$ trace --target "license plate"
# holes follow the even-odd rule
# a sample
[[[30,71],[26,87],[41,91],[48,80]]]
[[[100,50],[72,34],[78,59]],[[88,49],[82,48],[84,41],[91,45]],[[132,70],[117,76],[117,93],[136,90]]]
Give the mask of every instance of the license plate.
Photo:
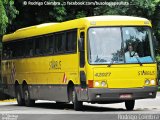
[[[132,94],[121,94],[120,97],[122,99],[131,99],[132,98]]]

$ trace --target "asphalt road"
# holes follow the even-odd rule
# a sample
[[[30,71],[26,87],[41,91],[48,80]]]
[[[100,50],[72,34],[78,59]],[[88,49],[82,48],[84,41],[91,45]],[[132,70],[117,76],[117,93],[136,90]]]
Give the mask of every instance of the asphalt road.
[[[0,102],[0,120],[62,120],[60,119],[69,120],[102,120],[100,119],[109,120],[159,120],[160,118],[160,93],[158,93],[156,99],[151,99],[137,100],[135,104],[135,109],[132,111],[126,111],[125,108],[124,103],[112,104],[94,104],[84,103],[84,107],[82,111],[74,111],[73,109],[73,105],[71,104],[56,104],[55,102],[49,101],[37,101],[34,107],[17,106],[17,104],[15,101],[11,102]]]

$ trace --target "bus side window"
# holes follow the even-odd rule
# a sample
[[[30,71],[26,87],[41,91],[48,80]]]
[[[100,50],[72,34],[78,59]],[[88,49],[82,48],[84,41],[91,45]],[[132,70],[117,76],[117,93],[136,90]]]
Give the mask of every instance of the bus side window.
[[[59,40],[60,36],[61,35],[57,34],[55,36],[55,47],[54,52],[57,53],[59,49],[58,50],[59,46]]]
[[[73,41],[72,39],[73,44],[72,49],[73,51],[77,51],[77,31],[74,31],[72,35],[73,35]]]
[[[70,31],[66,33],[66,44],[65,48],[66,52],[75,52],[77,47],[77,31]]]
[[[22,49],[23,41],[17,41],[13,44],[16,44],[14,46],[16,47],[12,48],[15,50],[15,56],[13,57],[18,58],[22,57],[23,53],[23,47]],[[11,54],[11,53],[10,52],[10,54]]]
[[[64,45],[65,35],[64,33],[59,33],[55,35],[55,39],[56,43],[55,48],[55,52],[59,53],[63,53],[64,49]]]
[[[27,47],[26,52],[27,52],[27,56],[33,56],[34,50],[34,39],[31,39],[27,41],[27,44],[26,49]]]
[[[8,58],[15,58],[16,56],[16,45],[15,47],[16,42],[12,42],[8,44],[7,52],[8,51],[7,53],[8,55],[7,54]]]
[[[45,36],[41,37],[40,44],[40,55],[46,55],[47,53],[47,38],[48,37]]]
[[[22,40],[21,43],[21,52],[20,50],[21,54],[21,57],[25,57],[25,40]]]
[[[40,49],[40,47],[41,43],[40,43],[42,38],[41,37],[37,37],[36,39],[35,37],[35,55],[40,55],[41,54]]]
[[[35,55],[39,55],[37,56],[41,55],[45,55],[46,53],[46,36],[44,37],[39,37],[35,38]]]
[[[54,53],[54,35],[50,35],[46,37],[47,41],[46,40],[47,44],[46,42],[47,55],[48,53],[49,55]]]
[[[23,50],[22,49],[23,53],[22,56],[25,57],[27,57],[27,51],[26,53],[27,45],[28,40],[24,39],[23,42],[23,48],[22,46]]]
[[[2,58],[4,59],[8,59],[8,54],[10,50],[9,51],[9,47],[7,43],[3,43],[3,53]]]

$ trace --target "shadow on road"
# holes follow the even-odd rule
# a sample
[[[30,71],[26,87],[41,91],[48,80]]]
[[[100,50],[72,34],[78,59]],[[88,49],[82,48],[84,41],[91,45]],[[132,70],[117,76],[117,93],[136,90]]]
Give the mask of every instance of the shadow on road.
[[[73,106],[73,104],[57,103],[59,104],[55,103],[37,103],[32,107],[30,108],[39,108],[46,109],[61,110],[70,110],[74,111]],[[86,112],[120,112],[122,111],[123,112],[128,110],[121,108],[117,108],[105,107],[95,106],[83,105],[83,107],[81,111]],[[18,106],[17,104],[14,104],[10,105],[5,105],[5,107],[9,106],[8,107],[14,106],[21,107],[26,107],[24,106]],[[136,111],[144,111],[144,109],[135,109],[137,110],[133,110]],[[148,109],[145,109],[145,111],[148,111]],[[2,106],[4,107],[3,104]],[[26,108],[28,108],[27,106]]]
[[[62,104],[58,103],[59,104],[55,103],[36,103],[34,107],[37,108],[50,109],[65,110],[73,110],[74,112],[73,105],[74,104],[66,104],[60,103]],[[115,111],[113,112],[118,112],[122,111],[123,112],[128,110],[121,108],[102,107],[96,106],[83,105],[82,111],[85,112],[111,112]],[[144,111],[141,109],[137,110],[133,110],[136,111]]]
[[[51,109],[66,110],[75,110],[73,108],[73,104],[62,104],[64,103],[61,104],[57,103],[59,104],[55,103],[36,103],[34,107],[43,108],[47,109]],[[95,112],[93,111],[98,112],[102,112],[105,111],[103,112],[108,111],[126,111],[124,109],[120,108],[116,108],[102,107],[92,106],[84,105],[82,109],[82,111],[91,112]]]

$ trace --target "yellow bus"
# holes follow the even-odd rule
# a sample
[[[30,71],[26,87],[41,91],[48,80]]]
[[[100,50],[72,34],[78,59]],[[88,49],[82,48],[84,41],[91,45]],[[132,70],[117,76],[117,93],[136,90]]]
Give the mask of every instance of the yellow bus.
[[[34,105],[35,100],[51,100],[59,103],[63,102],[68,103],[73,102],[75,110],[81,110],[84,102],[97,103],[102,104],[124,102],[127,110],[134,110],[135,99],[155,98],[157,91],[157,66],[154,54],[154,43],[150,21],[144,18],[127,16],[95,16],[91,17],[87,17],[68,21],[59,23],[48,23],[20,29],[11,34],[4,35],[3,38],[2,74],[4,91],[10,95],[17,98],[18,105],[23,105],[30,106]]]

